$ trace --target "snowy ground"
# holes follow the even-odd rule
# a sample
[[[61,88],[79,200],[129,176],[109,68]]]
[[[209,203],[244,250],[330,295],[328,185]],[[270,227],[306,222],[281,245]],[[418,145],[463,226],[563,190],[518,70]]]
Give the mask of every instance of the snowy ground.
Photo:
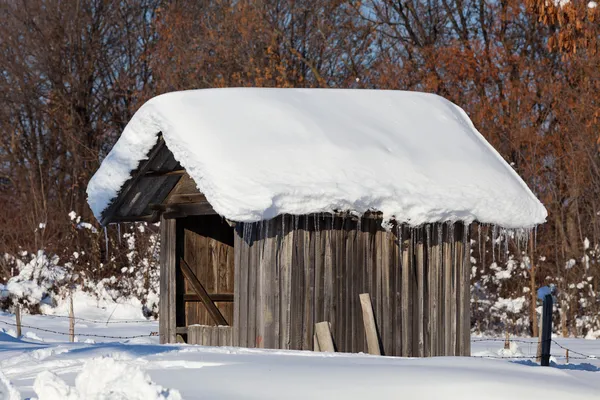
[[[24,327],[22,339],[16,339],[13,327],[4,323],[14,323],[14,315],[0,313],[0,399],[38,398],[42,400],[65,399],[233,399],[332,398],[355,399],[375,398],[464,399],[600,399],[600,340],[556,339],[560,344],[582,353],[596,355],[596,359],[571,359],[570,365],[565,363],[565,351],[553,344],[556,364],[550,368],[542,368],[526,357],[535,353],[535,344],[513,343],[511,350],[503,350],[503,341],[479,341],[483,338],[473,338],[473,356],[509,356],[513,359],[467,358],[445,358],[411,359],[340,354],[335,355],[306,352],[257,350],[179,345],[159,346],[157,337],[149,334],[158,330],[157,322],[115,323],[80,321],[76,324],[77,343],[67,343],[69,337]],[[62,317],[25,315],[22,324],[49,330],[68,332],[68,320]],[[112,336],[143,336],[132,339],[92,338],[85,334]]]

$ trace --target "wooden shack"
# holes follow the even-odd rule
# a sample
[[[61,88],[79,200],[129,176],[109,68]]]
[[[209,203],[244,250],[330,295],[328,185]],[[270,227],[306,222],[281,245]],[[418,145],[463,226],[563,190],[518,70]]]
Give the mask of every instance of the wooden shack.
[[[254,221],[236,220],[235,216],[220,214],[200,188],[204,185],[214,194],[214,185],[207,185],[195,166],[187,169],[181,165],[191,165],[167,125],[162,131],[154,127],[153,145],[142,151],[136,168],[130,170],[107,205],[94,209],[102,225],[135,221],[160,222],[161,238],[160,283],[160,343],[174,343],[181,339],[192,344],[240,346],[254,348],[313,350],[315,346],[315,323],[329,321],[336,350],[342,352],[368,352],[359,294],[370,294],[381,354],[403,356],[470,355],[470,244],[468,223],[477,217],[458,210],[466,222],[454,217],[415,224],[400,215],[391,218],[373,207],[368,210],[315,210],[303,214],[263,210],[265,217]],[[542,213],[533,200],[526,224]],[[258,123],[253,113],[245,123]],[[99,189],[90,190],[91,203]],[[277,102],[277,97],[266,104],[267,109]],[[261,100],[265,93],[256,90]],[[242,104],[247,93],[242,91]]]

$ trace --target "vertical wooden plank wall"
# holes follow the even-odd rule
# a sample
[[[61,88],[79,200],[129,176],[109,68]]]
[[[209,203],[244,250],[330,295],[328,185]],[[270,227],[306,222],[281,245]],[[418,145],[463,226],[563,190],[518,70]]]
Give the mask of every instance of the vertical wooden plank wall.
[[[176,343],[176,295],[177,247],[176,245],[177,241],[176,220],[161,218],[161,227],[160,272],[160,308],[159,331],[160,343]]]
[[[410,356],[469,355],[470,316],[469,293],[469,244],[467,231],[461,223],[453,224],[442,223],[413,228],[402,226],[387,231],[382,228],[380,219],[366,217],[359,221],[355,219],[317,215],[296,217],[287,215],[265,222],[237,225],[235,229],[235,269],[236,283],[235,287],[234,346],[313,350],[314,323],[329,320],[337,352],[367,352],[359,294],[370,293],[377,327],[384,355]]]
[[[188,343],[209,346],[231,346],[233,342],[232,340],[233,328],[230,326],[217,326],[195,325],[191,325],[187,327]]]

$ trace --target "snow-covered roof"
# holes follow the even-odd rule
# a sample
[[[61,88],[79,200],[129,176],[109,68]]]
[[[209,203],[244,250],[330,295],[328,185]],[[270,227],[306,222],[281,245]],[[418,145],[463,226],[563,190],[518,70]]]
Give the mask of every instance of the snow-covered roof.
[[[500,225],[507,228],[530,227],[544,222],[548,212],[523,181],[476,129],[462,109],[441,97],[431,94],[401,91],[324,89],[274,89],[234,88],[197,90],[169,93],[151,99],[138,110],[90,182],[87,191],[89,204],[97,219],[118,195],[122,187],[142,160],[146,159],[161,132],[168,148],[191,177],[217,213],[231,220],[248,222],[272,218],[280,214],[303,214],[338,211],[366,212],[376,210],[382,212],[385,220],[395,219],[412,225],[449,220],[476,221]]]

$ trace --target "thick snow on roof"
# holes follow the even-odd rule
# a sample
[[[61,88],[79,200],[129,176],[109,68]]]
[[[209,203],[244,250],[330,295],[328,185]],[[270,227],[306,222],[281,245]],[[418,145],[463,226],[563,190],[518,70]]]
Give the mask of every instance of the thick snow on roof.
[[[414,225],[435,221],[458,220],[497,224],[507,228],[530,227],[544,222],[548,213],[522,180],[481,135],[461,108],[437,95],[402,91],[315,89],[209,89],[169,93],[153,98],[141,107],[126,127],[121,137],[90,182],[87,190],[90,207],[98,218],[118,193],[140,162],[146,158],[161,132],[168,147],[220,215],[235,221],[255,221],[272,218],[280,214],[306,214],[319,212],[350,211],[361,213],[372,210],[382,211],[385,220],[394,219]]]

